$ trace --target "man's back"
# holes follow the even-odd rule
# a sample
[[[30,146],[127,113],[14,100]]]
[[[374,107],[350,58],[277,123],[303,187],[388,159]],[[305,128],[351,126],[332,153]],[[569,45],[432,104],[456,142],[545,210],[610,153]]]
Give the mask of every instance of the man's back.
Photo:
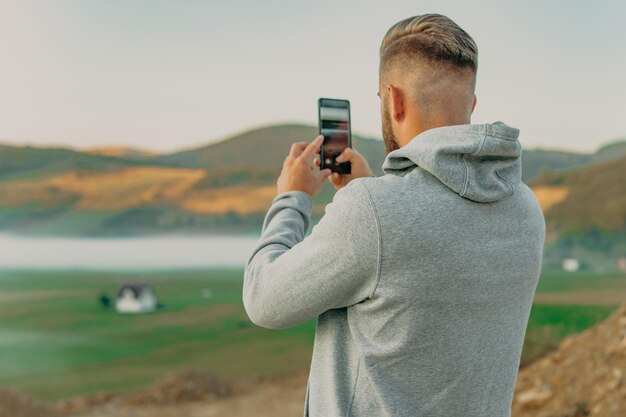
[[[458,195],[425,168],[415,168],[403,176],[390,174],[377,178],[360,180],[370,196],[378,219],[382,249],[379,281],[373,297],[347,308],[328,311],[319,317],[312,368],[324,371],[312,374],[310,400],[316,407],[310,415],[332,415],[336,407],[346,407],[346,399],[332,398],[337,391],[331,382],[341,378],[345,368],[354,370],[353,387],[345,387],[355,395],[342,415],[445,416],[504,416],[508,414],[528,316],[539,273],[543,240],[543,218],[532,192],[521,182],[515,185],[515,192],[494,202],[477,202]]]
[[[520,147],[516,130],[501,123],[486,125],[463,125],[432,129],[417,136],[408,145],[389,154],[383,166],[386,176],[356,179],[338,193],[323,218],[304,241],[289,252],[309,249],[327,260],[316,267],[320,276],[291,295],[296,297],[303,291],[319,292],[321,298],[327,297],[330,308],[319,314],[305,406],[305,416],[508,416],[527,322],[540,270],[545,227],[542,213],[530,189],[521,182]],[[331,266],[343,259],[359,271],[353,273]],[[349,292],[352,285],[357,296],[340,295]],[[280,307],[274,305],[272,313],[280,315]],[[344,257],[331,258],[336,251]]]

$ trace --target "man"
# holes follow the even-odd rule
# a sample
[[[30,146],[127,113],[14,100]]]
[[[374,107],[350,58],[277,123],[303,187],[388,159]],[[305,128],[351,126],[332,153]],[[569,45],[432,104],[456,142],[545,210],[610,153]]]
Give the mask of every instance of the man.
[[[247,314],[255,324],[272,329],[289,327],[317,317],[317,326],[304,410],[305,416],[357,416],[500,417],[509,416],[525,331],[540,270],[545,231],[544,218],[533,193],[521,180],[519,131],[501,122],[478,125],[469,124],[476,101],[477,48],[472,38],[449,18],[434,13],[401,20],[388,31],[381,44],[379,96],[387,155],[383,165],[384,176],[374,178],[364,158],[355,150],[346,149],[341,158],[352,163],[352,174],[342,176],[314,170],[322,136],[309,143],[293,143],[277,182],[278,192],[264,220],[260,242],[247,262],[242,296]],[[306,238],[314,195],[327,177],[338,190],[323,217]]]

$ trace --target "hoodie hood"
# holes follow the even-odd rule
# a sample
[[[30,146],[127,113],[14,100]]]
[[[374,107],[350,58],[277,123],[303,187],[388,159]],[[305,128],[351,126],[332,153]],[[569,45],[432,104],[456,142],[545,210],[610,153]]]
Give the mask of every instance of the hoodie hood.
[[[406,146],[388,153],[382,167],[384,173],[403,176],[417,167],[427,170],[449,188],[463,197],[478,202],[493,202],[513,194],[514,189],[521,180],[521,158],[522,148],[518,139],[519,130],[498,121],[490,124],[470,124],[446,126],[426,130],[413,138]]]

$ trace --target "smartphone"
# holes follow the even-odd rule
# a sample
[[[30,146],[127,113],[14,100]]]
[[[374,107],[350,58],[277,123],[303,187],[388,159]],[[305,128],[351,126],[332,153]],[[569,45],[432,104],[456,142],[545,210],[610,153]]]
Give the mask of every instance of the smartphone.
[[[351,169],[350,161],[341,163],[336,162],[336,157],[347,147],[352,147],[351,134],[350,111],[350,104],[348,100],[339,99],[319,98],[318,103],[319,133],[323,135],[324,139],[320,151],[320,169],[330,168],[332,172],[336,172],[340,174],[351,174]]]

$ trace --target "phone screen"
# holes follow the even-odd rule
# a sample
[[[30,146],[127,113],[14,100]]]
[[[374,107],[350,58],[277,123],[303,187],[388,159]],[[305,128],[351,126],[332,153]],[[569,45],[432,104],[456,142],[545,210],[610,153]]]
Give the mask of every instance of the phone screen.
[[[346,147],[351,147],[350,105],[348,100],[320,98],[318,101],[319,115],[319,132],[325,137],[321,147],[320,158],[320,169],[329,168],[331,171],[343,174],[351,172],[349,162],[337,163],[335,159]]]

